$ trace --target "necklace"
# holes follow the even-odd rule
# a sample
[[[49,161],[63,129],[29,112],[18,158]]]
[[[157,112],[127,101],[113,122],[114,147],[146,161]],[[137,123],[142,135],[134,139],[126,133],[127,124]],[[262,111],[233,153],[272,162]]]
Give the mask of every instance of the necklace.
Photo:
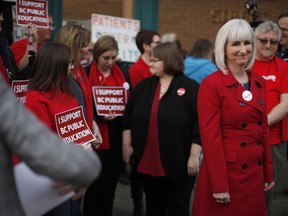
[[[160,93],[163,94],[166,92],[166,89],[162,87],[161,88]]]

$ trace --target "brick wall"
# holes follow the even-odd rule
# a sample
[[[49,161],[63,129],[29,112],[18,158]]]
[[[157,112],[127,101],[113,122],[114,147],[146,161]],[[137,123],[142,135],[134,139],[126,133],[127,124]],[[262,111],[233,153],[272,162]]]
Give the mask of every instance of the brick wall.
[[[122,15],[122,0],[63,0],[63,18],[64,20],[77,19],[85,20],[86,19],[91,19],[91,13],[95,13],[113,16],[116,16],[121,17]]]
[[[198,38],[209,38],[214,44],[214,40],[219,29],[226,21],[232,18],[243,18],[252,21],[252,16],[248,14],[248,13],[244,7],[246,0],[173,0],[159,0],[159,33],[162,34],[166,32],[176,32],[184,50],[190,51],[193,44]],[[288,0],[258,0],[259,19],[269,19],[276,20],[279,15],[284,12],[288,12]]]
[[[244,18],[250,21],[252,20],[252,16],[248,14],[244,7],[244,3],[248,0],[159,0],[159,33],[172,32],[176,33],[181,43],[183,48],[189,52],[194,42],[200,38],[207,38],[214,42],[216,34],[220,27],[228,20],[232,18]],[[90,19],[91,12],[122,17],[122,0],[63,0],[63,19]],[[260,19],[269,19],[276,20],[279,14],[288,11],[288,0],[257,0]]]

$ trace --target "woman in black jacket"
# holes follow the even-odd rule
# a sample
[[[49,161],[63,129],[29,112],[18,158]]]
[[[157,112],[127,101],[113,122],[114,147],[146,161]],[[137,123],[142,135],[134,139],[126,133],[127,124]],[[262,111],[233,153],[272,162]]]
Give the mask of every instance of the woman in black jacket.
[[[152,77],[145,79],[138,84],[129,99],[123,119],[123,158],[127,163],[130,162],[135,167],[141,178],[146,196],[146,208],[147,216],[163,216],[168,215],[189,216],[189,201],[196,174],[198,173],[199,167],[199,158],[201,150],[197,111],[197,94],[199,86],[196,81],[190,79],[184,76],[182,72],[183,68],[183,58],[180,50],[174,43],[168,42],[158,45],[153,49],[150,60]]]

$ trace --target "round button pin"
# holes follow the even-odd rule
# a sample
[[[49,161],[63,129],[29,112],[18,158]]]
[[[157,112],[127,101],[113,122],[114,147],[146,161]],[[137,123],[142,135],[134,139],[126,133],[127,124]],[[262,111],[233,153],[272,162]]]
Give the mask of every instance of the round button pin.
[[[246,90],[244,92],[243,90],[242,97],[245,101],[251,101],[253,96],[252,97],[252,93],[250,91]]]
[[[177,93],[179,96],[183,96],[185,93],[185,89],[183,88],[179,88],[177,91]]]
[[[123,85],[123,87],[126,89],[124,90],[129,90],[130,86],[128,82],[124,82]]]

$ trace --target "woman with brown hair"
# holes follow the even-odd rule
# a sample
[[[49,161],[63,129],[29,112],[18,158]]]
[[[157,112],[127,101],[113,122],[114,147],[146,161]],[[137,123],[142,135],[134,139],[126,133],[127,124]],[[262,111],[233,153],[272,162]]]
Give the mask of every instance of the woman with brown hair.
[[[84,202],[84,210],[85,216],[93,215],[106,216],[112,215],[114,196],[121,168],[121,163],[123,163],[121,155],[122,129],[121,124],[122,118],[121,116],[117,116],[111,111],[109,115],[101,116],[97,116],[97,122],[100,131],[103,137],[103,143],[95,150],[99,156],[103,166],[102,172],[99,177],[86,191]],[[93,55],[94,61],[91,66],[89,78],[92,88],[93,86],[116,87],[124,87],[127,91],[129,86],[121,70],[115,63],[118,53],[118,45],[116,40],[111,36],[107,35],[99,38],[93,48]]]
[[[55,121],[56,115],[75,108],[79,107],[79,103],[74,96],[68,80],[68,74],[74,67],[70,48],[64,45],[53,43],[44,44],[39,50],[32,71],[32,77],[29,82],[28,88],[28,92],[25,105],[31,111],[53,132],[57,133],[57,122]],[[65,202],[48,212],[45,216],[72,216],[76,211],[76,202],[68,200]]]
[[[199,168],[199,157],[201,151],[197,112],[197,96],[199,84],[183,75],[183,56],[180,50],[175,43],[166,42],[160,44],[153,48],[151,55],[150,62],[151,67],[150,71],[153,76],[143,80],[138,84],[132,93],[128,101],[123,119],[123,142],[122,149],[124,161],[134,166],[143,184],[144,191],[146,196],[146,212],[147,216],[163,216],[167,215],[188,216],[191,191],[195,180],[195,176],[198,172]]]

